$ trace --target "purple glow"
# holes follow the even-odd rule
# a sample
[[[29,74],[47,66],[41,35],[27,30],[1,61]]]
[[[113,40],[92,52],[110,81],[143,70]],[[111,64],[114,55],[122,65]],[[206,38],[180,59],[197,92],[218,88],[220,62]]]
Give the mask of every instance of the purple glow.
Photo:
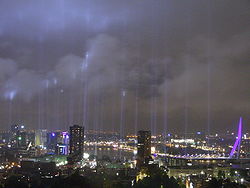
[[[62,132],[63,140],[63,144],[67,144],[65,145],[69,144],[69,137],[68,132]]]
[[[66,132],[62,132],[63,136],[65,136],[69,133]]]
[[[56,84],[57,86],[58,81],[55,77],[53,81],[55,86]]]
[[[16,91],[13,90],[13,91],[6,92],[5,94],[5,98],[11,100],[12,101],[16,95]]]
[[[240,147],[240,144],[242,136],[242,117],[240,117],[239,125],[238,130],[238,136],[230,153],[230,158],[232,158],[235,152],[237,147]]]
[[[87,51],[85,58],[85,60],[83,60],[82,67],[82,71],[86,70],[88,67],[88,62],[89,54]]]
[[[122,96],[125,97],[126,95],[126,91],[124,89],[122,92]]]
[[[52,133],[53,138],[55,135],[55,133]]]
[[[62,132],[62,133],[64,139],[67,138],[65,139],[69,138],[68,132]]]
[[[49,88],[49,80],[45,80],[46,89],[47,88]]]

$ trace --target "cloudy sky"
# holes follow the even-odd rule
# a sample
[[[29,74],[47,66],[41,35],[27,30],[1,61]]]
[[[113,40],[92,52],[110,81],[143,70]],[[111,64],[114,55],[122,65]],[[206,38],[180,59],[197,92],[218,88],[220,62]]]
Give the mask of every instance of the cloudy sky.
[[[235,131],[239,117],[244,116],[244,129],[249,131],[250,117],[250,42],[250,1],[246,0],[237,1],[233,0],[191,0],[187,1],[165,0],[141,0],[131,1],[109,0],[102,1],[98,0],[40,0],[36,1],[0,0],[0,125],[2,129],[6,129],[12,124],[24,124],[30,128],[66,129],[73,124],[84,124],[87,129],[118,131],[122,133],[133,133],[140,129],[151,129],[153,133],[174,132],[180,131],[185,132],[199,131],[214,132]]]

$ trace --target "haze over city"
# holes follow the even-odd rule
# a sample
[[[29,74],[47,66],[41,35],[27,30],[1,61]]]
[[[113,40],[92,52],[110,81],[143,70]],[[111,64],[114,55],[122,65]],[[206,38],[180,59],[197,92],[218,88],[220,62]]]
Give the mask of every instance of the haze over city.
[[[105,1],[28,1],[24,3],[18,0],[1,0],[0,5],[0,123],[2,129],[9,129],[10,124],[23,124],[29,128],[66,129],[73,124],[80,124],[91,130],[121,131],[125,133],[135,133],[140,129],[151,129],[153,133],[161,133],[165,131],[178,131],[182,130],[191,131],[219,132],[228,130],[235,131],[239,117],[243,117],[246,124],[243,130],[249,130],[250,103],[249,98],[250,90],[248,86],[250,78],[249,49],[249,1],[197,1],[193,0],[182,2],[172,0],[156,1],[119,1],[115,0]]]
[[[250,188],[250,62],[250,0],[188,0],[184,1],[170,0],[135,0],[131,1],[111,0],[10,0],[0,0],[0,188],[229,188]]]

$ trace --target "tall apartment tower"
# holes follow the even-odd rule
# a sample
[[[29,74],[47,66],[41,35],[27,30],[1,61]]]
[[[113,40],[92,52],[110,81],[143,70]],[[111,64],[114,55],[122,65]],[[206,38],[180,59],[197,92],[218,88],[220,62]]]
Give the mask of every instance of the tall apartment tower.
[[[149,131],[138,131],[137,140],[138,141],[137,146],[137,167],[139,168],[144,165],[147,165],[149,161],[151,158],[151,132]]]
[[[83,155],[84,145],[84,127],[78,125],[74,125],[70,127],[70,132],[69,136],[70,142],[69,140],[70,148],[70,155],[73,155],[81,157]]]

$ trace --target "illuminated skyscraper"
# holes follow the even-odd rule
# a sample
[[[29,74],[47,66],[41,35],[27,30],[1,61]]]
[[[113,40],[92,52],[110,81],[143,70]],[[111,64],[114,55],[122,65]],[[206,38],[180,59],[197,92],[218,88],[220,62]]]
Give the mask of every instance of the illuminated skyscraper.
[[[69,138],[70,136],[70,155],[76,155],[81,156],[83,155],[84,143],[84,127],[77,125],[75,125],[70,127],[70,133]]]
[[[46,145],[48,146],[46,146],[49,152],[53,153],[55,152],[58,141],[60,134],[60,132],[56,131],[58,132],[51,132],[47,133],[47,140]]]
[[[36,130],[35,133],[35,146],[42,147],[42,148],[45,147],[47,140],[47,130],[45,130],[39,129],[41,130]]]
[[[69,153],[69,136],[68,132],[61,132],[59,138],[58,137],[58,142],[56,148],[56,153],[59,155],[68,155]]]
[[[138,140],[137,149],[137,167],[139,168],[144,165],[148,164],[148,163],[151,158],[151,132],[149,131],[138,131],[137,140]]]

